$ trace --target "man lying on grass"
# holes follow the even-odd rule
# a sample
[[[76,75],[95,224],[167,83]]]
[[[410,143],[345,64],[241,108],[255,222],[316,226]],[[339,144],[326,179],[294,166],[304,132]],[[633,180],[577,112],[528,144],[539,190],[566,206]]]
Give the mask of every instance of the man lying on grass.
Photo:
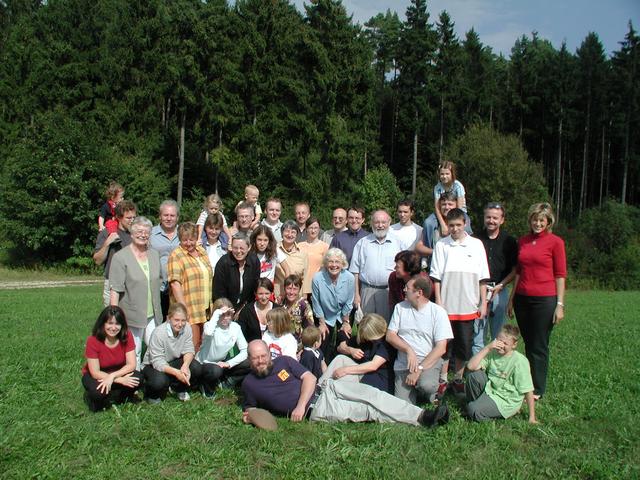
[[[313,421],[396,422],[433,427],[447,423],[449,416],[447,405],[442,405],[432,411],[423,410],[376,388],[365,384],[341,380],[328,379],[316,390],[316,377],[291,357],[281,356],[272,360],[266,343],[261,340],[253,340],[248,347],[248,356],[252,372],[245,378],[242,387],[244,395],[243,422],[262,426],[252,420],[251,410],[256,408],[265,409],[276,415],[287,416],[296,423],[307,417]]]
[[[526,357],[519,352],[515,351],[520,334],[518,327],[508,324],[503,326],[496,338],[471,358],[467,364],[467,381],[465,390],[468,403],[467,408],[467,413],[470,419],[477,421],[484,421],[497,418],[508,418],[514,415],[519,411],[524,398],[528,406],[530,423],[537,423],[535,415],[535,402],[533,394],[534,390],[529,363]]]

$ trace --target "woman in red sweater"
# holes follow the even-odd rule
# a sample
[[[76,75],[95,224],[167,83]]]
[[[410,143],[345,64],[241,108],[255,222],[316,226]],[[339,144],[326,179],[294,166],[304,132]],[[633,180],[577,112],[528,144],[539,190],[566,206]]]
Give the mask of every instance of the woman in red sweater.
[[[536,203],[529,208],[528,217],[531,233],[520,238],[515,281],[508,304],[508,314],[511,318],[514,311],[524,340],[526,355],[530,364],[534,386],[534,398],[539,399],[545,394],[549,355],[549,340],[553,326],[564,318],[564,304],[566,269],[566,260],[564,240],[550,232],[555,220],[551,206],[547,203]]]

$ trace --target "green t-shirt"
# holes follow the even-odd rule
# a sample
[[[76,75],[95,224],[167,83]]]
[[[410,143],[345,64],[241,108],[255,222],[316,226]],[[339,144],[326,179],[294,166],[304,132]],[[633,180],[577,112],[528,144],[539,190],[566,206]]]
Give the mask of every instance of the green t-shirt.
[[[503,356],[492,350],[481,362],[481,366],[486,372],[488,379],[485,390],[488,395],[496,404],[498,409],[504,418],[508,418],[514,415],[520,410],[525,394],[534,390],[529,363],[526,357],[515,350],[508,356]]]

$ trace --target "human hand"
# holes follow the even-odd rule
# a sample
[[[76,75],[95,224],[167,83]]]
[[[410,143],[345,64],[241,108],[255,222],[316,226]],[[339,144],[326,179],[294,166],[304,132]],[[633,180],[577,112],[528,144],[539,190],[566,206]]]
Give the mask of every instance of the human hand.
[[[351,357],[355,360],[359,360],[363,358],[364,356],[364,352],[360,349],[349,347],[349,353]]]
[[[131,388],[137,387],[139,384],[139,380],[137,377],[133,376],[133,372],[130,373],[115,380],[115,382],[126,387]]]
[[[352,331],[350,323],[346,322],[343,322],[342,324],[341,331],[343,331],[350,339],[351,335],[351,331]]]
[[[97,390],[101,393],[106,395],[110,392],[114,379],[113,375],[108,375],[108,376],[98,381]]]
[[[223,362],[217,362],[217,365],[221,368],[226,369],[230,368],[230,366],[228,362],[221,361]]]
[[[557,305],[554,313],[553,322],[554,324],[558,324],[564,317],[564,307],[561,305]]]
[[[291,413],[290,417],[291,421],[295,422],[299,422],[303,420],[305,416],[305,407],[303,406],[297,406]]]
[[[486,317],[487,313],[487,303],[486,301],[482,301],[480,305],[479,312],[479,317],[480,319],[484,319]]]
[[[507,305],[506,311],[507,315],[509,318],[513,318],[513,302],[511,298],[510,298]]]
[[[242,414],[242,422],[246,424],[250,424],[248,416],[249,415],[248,411],[243,411]]]
[[[414,351],[410,350],[407,354],[408,369],[410,373],[414,373],[419,370],[418,369],[418,360],[416,355]]]
[[[339,367],[333,372],[332,377],[337,380],[347,375],[348,375],[348,373],[346,369],[346,367]]]
[[[109,245],[118,240],[120,240],[120,238],[117,232],[112,232],[114,233],[110,233],[105,241],[105,244]]]
[[[406,376],[405,381],[406,384],[410,386],[414,386],[416,385],[420,375],[420,370],[415,371],[417,372],[410,373]]]
[[[319,328],[321,333],[321,337],[323,341],[328,333],[329,335],[329,329],[325,322],[324,321],[320,321],[322,322],[319,322]]]

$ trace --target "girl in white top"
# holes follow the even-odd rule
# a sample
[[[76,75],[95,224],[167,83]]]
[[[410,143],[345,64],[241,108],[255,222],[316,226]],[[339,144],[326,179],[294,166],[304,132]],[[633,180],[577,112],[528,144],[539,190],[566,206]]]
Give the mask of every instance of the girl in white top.
[[[228,239],[231,239],[231,233],[227,225],[226,219],[222,212],[222,200],[218,194],[211,194],[205,198],[203,209],[200,214],[196,223],[198,227],[198,242],[200,243],[206,219],[210,215],[218,213],[222,216],[223,224],[223,230],[227,236]]]
[[[298,343],[292,333],[292,321],[291,317],[286,309],[281,307],[270,310],[267,314],[267,329],[262,338],[268,346],[271,354],[271,358],[274,359],[279,356],[289,356],[297,360]]]
[[[271,229],[267,226],[261,224],[254,229],[251,235],[250,240],[251,247],[250,251],[256,254],[260,262],[260,278],[267,278],[273,282],[275,277],[276,268],[278,263],[277,252],[277,243]]]

